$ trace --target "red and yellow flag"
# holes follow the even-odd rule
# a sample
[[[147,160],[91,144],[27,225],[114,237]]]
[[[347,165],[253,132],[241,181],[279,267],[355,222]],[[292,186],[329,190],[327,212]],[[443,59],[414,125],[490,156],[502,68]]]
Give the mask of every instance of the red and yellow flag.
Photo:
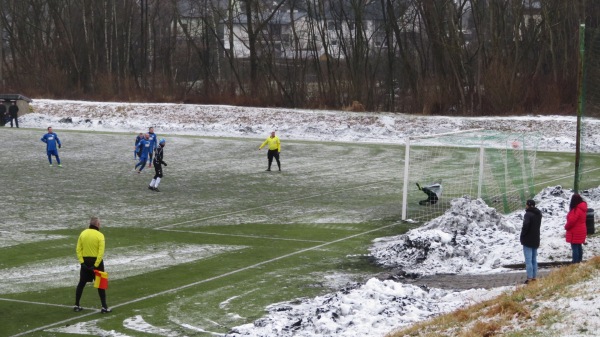
[[[108,287],[108,273],[103,271],[95,270],[94,269],[95,276],[94,287],[100,289],[107,289]]]

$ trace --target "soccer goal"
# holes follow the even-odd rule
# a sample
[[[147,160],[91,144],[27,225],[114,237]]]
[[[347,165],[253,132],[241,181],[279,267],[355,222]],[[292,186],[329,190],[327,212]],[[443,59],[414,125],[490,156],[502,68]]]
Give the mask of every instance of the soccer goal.
[[[439,215],[449,208],[451,199],[465,196],[483,199],[488,205],[506,213],[522,208],[526,200],[533,197],[537,141],[540,137],[515,133],[505,133],[480,129],[462,131],[428,136],[411,137],[406,139],[402,205],[402,219],[427,220]]]

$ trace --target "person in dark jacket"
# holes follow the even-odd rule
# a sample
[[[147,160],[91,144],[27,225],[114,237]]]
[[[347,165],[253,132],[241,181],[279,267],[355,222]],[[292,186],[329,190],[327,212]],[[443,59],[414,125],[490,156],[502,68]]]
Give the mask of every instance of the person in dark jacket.
[[[523,249],[527,276],[526,284],[536,280],[538,267],[537,262],[537,250],[540,244],[540,232],[542,217],[541,211],[537,208],[534,200],[527,200],[523,224],[520,236],[520,243],[523,245]]]
[[[8,109],[10,120],[11,127],[13,127],[13,120],[14,120],[16,128],[19,128],[18,119],[18,113],[19,109],[15,101],[13,101]]]
[[[6,122],[8,119],[6,106],[5,106],[3,101],[0,101],[0,126],[4,126],[6,123]]]
[[[566,241],[571,244],[572,252],[572,263],[578,263],[582,262],[583,252],[582,244],[586,241],[587,231],[586,223],[587,211],[587,204],[579,194],[573,194],[570,203],[570,209],[567,215],[567,220],[564,227],[566,231]]]
[[[159,146],[155,150],[155,155],[153,159],[154,166],[155,170],[155,175],[147,188],[156,192],[160,192],[158,186],[163,176],[162,165],[167,166],[167,163],[163,159],[164,152],[163,150],[166,144],[166,140],[163,138],[158,142]]]

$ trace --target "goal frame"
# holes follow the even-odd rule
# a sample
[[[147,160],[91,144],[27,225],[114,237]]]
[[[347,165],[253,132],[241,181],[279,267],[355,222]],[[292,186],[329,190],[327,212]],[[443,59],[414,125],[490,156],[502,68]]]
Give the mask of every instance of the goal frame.
[[[486,174],[490,174],[489,169],[486,165],[497,162],[486,157],[488,150],[493,150],[490,155],[497,156],[497,151],[505,151],[502,164],[504,167],[499,169],[500,176],[505,175],[502,184],[507,184],[507,178],[510,170],[507,166],[509,159],[510,150],[522,152],[511,152],[520,154],[523,161],[521,165],[521,172],[517,175],[522,180],[522,185],[512,186],[517,190],[504,190],[499,194],[485,195],[489,198],[508,198],[514,196],[513,192],[520,191],[525,194],[530,194],[535,172],[535,165],[538,139],[534,139],[532,147],[525,147],[525,138],[529,143],[532,135],[526,135],[522,133],[508,133],[498,132],[477,128],[436,134],[405,137],[405,151],[402,194],[402,207],[401,220],[408,220],[409,190],[411,175],[411,161],[416,159],[411,158],[411,147],[417,145],[419,139],[432,139],[449,136],[472,133],[472,137],[466,137],[467,141],[463,144],[439,145],[441,147],[475,149],[479,154],[472,157],[473,161],[471,181],[472,185],[471,194],[477,193],[470,197],[483,198],[483,188],[490,189],[490,181],[484,181]],[[523,140],[522,145],[513,139]],[[512,139],[512,149],[507,142]],[[514,208],[515,204],[511,203],[510,207]]]

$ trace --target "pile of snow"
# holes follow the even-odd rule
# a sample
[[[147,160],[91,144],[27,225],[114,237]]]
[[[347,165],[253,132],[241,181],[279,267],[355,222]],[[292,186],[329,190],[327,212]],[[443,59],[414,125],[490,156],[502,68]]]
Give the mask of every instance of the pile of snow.
[[[384,281],[371,279],[362,286],[350,286],[335,293],[310,299],[302,299],[295,303],[283,303],[271,305],[267,309],[269,313],[266,317],[257,320],[252,324],[243,325],[233,329],[226,336],[252,336],[275,337],[298,336],[344,336],[349,337],[382,336],[399,327],[406,326],[443,313],[449,312],[467,304],[500,294],[500,289],[490,292],[482,289],[457,292],[438,289],[425,290],[416,286],[403,284],[388,280]]]
[[[482,200],[473,200],[465,197],[453,200],[450,208],[441,216],[420,227],[398,236],[376,239],[370,251],[380,265],[392,268],[397,268],[408,274],[427,275],[444,273],[457,274],[476,274],[506,271],[506,265],[523,263],[522,247],[519,240],[524,211],[518,211],[505,216],[499,213],[493,208],[488,207]],[[541,245],[538,251],[538,262],[570,261],[570,246],[564,239],[564,225],[572,191],[567,191],[557,186],[544,189],[534,199],[543,216],[541,231]],[[600,187],[582,192],[589,208],[597,208],[600,203]],[[586,256],[598,255],[600,251],[600,242],[596,240],[589,240],[584,249]]]
[[[514,241],[517,230],[515,224],[506,221],[505,217],[493,208],[487,206],[481,199],[473,200],[467,197],[454,199],[451,203],[451,207],[441,216],[431,221],[424,226],[395,237],[383,238],[376,240],[371,252],[377,261],[387,267],[399,268],[408,273],[428,274],[470,272],[479,271],[487,271],[501,267],[502,263],[511,257],[512,252],[504,250],[498,250],[497,247],[510,245],[511,241]]]

